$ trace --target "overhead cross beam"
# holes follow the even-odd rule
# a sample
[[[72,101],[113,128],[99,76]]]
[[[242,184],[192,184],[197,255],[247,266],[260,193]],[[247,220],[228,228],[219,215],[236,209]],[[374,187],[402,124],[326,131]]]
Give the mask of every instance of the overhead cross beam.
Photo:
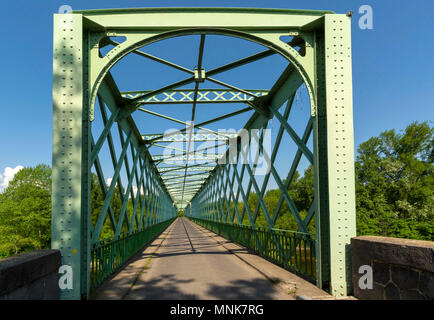
[[[247,101],[252,101],[256,97],[262,96],[267,94],[269,90],[248,89],[243,91],[250,93],[248,94],[236,90],[224,89],[198,89],[198,97],[196,103],[208,104],[221,103],[233,103],[238,102],[243,103],[247,103]],[[188,104],[193,102],[193,97],[194,89],[175,89],[173,90],[164,91],[159,94],[137,101],[141,104],[146,105],[175,104]],[[121,95],[127,99],[132,99],[142,97],[152,91],[136,91],[122,92]]]

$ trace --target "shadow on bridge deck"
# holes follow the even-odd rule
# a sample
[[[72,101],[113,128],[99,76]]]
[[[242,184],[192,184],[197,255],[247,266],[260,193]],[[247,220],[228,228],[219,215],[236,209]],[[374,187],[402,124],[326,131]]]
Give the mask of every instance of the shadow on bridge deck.
[[[218,299],[236,300],[240,299],[251,300],[259,299],[268,300],[293,300],[295,293],[313,296],[326,296],[327,294],[313,285],[281,268],[257,256],[248,253],[247,250],[224,239],[184,218],[179,218],[157,239],[136,256],[124,269],[100,287],[97,291],[95,297],[97,299],[155,300]],[[271,281],[267,274],[275,275],[278,283]]]

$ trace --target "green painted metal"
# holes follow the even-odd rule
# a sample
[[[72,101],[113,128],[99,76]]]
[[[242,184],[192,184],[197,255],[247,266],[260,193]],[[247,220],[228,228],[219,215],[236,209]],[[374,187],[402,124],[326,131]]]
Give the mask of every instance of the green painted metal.
[[[181,142],[188,141],[189,134],[181,133],[182,128],[179,133],[171,134],[145,134],[143,135],[145,143],[146,142],[154,141],[159,142]],[[196,132],[191,134],[191,141],[197,142],[212,141],[225,141],[231,138],[236,138],[238,134],[234,133],[228,133],[222,134],[210,133]]]
[[[188,127],[190,125],[186,122],[176,119],[148,110],[141,108],[137,108],[137,110],[150,114],[178,123],[182,124]],[[201,127],[201,125],[196,125],[195,127],[198,129],[212,133],[217,134],[217,135],[219,134],[214,132],[214,131]],[[168,134],[163,135],[166,136],[168,136]]]
[[[89,156],[90,152],[89,129],[90,124],[88,116],[90,104],[82,102],[87,100],[86,85],[87,76],[83,54],[87,49],[85,45],[86,37],[83,28],[83,17],[79,15],[54,15],[54,27],[53,78],[53,170],[52,174],[53,180],[52,209],[53,214],[52,241],[52,248],[61,250],[62,256],[62,264],[71,266],[73,271],[72,289],[61,290],[61,299],[79,299],[87,293],[89,248],[90,233],[88,220],[89,196]]]
[[[210,162],[206,164],[202,164],[194,165],[188,167],[189,172],[209,172],[214,170],[216,168],[213,166],[209,166]],[[181,170],[182,172],[183,168],[184,167],[176,166],[169,166],[167,167],[159,168],[159,172],[160,171],[162,175],[169,173],[177,172]]]
[[[195,103],[232,103],[236,102],[245,103],[248,101],[253,101],[254,97],[266,95],[269,90],[244,90],[251,94],[247,95],[246,93],[228,89],[200,89],[198,92],[198,96]],[[137,100],[141,104],[178,104],[193,103],[193,98],[194,90],[190,89],[178,90],[175,89],[162,92],[160,94]],[[124,98],[131,99],[143,96],[153,91],[131,91],[121,93]]]
[[[348,16],[326,11],[236,8],[148,8],[144,9],[116,9],[77,11],[71,14],[55,14],[54,19],[53,132],[53,220],[52,247],[62,251],[62,264],[71,265],[74,274],[73,289],[61,290],[62,299],[87,298],[90,291],[142,246],[169,224],[180,210],[196,222],[255,250],[260,254],[288,268],[315,278],[318,286],[328,289],[338,297],[351,292],[349,253],[350,238],[355,236],[354,157],[352,116],[351,43],[350,20]],[[275,118],[279,131],[270,155],[260,147],[254,157],[268,159],[271,166],[260,185],[256,177],[257,167],[248,163],[222,164],[219,160],[231,157],[230,140],[242,136],[236,133],[217,133],[205,126],[249,111],[253,112],[243,129],[260,129],[259,146],[270,119]],[[127,54],[134,54],[187,73],[188,77],[155,90],[120,92],[109,70]],[[289,64],[272,88],[258,90],[242,88],[217,80],[213,76],[270,56],[278,53],[288,60]],[[207,34],[236,37],[263,45],[266,50],[209,70],[202,66]],[[200,40],[196,71],[146,53],[146,44],[183,35],[198,35]],[[303,156],[314,166],[315,197],[304,219],[287,191]],[[131,114],[138,111],[160,117],[183,126],[178,132],[150,134],[138,131]],[[295,94],[303,83],[307,88],[311,109],[303,135],[299,137],[289,123]],[[246,108],[195,124],[196,105],[200,103],[244,103]],[[192,103],[190,123],[142,108],[143,105]],[[274,162],[281,143],[295,143],[297,150],[285,177],[280,176]],[[104,201],[96,221],[90,222],[91,169],[96,173]],[[301,233],[287,233],[273,228],[283,203],[289,207]],[[274,210],[267,208],[264,198],[271,177],[282,192]],[[108,186],[99,155],[105,143],[108,147],[113,168],[112,181]],[[224,154],[212,155],[204,152],[211,148],[194,149],[193,142],[213,142],[219,147],[226,144]],[[104,127],[98,137],[92,136],[92,122],[96,116],[96,104]],[[107,219],[113,233],[113,239],[101,241],[101,233]],[[200,84],[205,81],[218,84],[226,89],[201,89]],[[252,211],[247,204],[253,190],[259,198]],[[179,152],[169,156],[155,154],[156,147]],[[256,226],[257,218],[263,214],[269,227],[262,229]],[[188,143],[186,152],[170,146],[174,142]],[[114,144],[115,134],[120,138],[121,154],[117,156]],[[118,213],[112,204],[115,194],[122,205]],[[315,221],[315,236],[307,234],[308,226]],[[114,47],[103,56],[99,49],[109,44]],[[126,38],[121,44],[111,40],[114,35]],[[281,40],[282,35],[294,37],[288,43]],[[243,226],[242,222],[246,215],[250,226]],[[307,146],[310,137],[313,142],[313,151]],[[194,82],[194,89],[181,88]],[[285,132],[291,139],[283,142]],[[283,114],[278,110],[285,104]]]
[[[327,153],[327,161],[325,165],[327,169],[327,188],[320,188],[320,199],[328,200],[328,219],[324,222],[329,225],[321,228],[329,232],[329,259],[331,291],[333,295],[341,295],[351,290],[350,238],[356,236],[355,205],[353,115],[352,79],[351,26],[350,19],[344,15],[330,16],[326,15],[324,25],[325,33],[324,40],[320,40],[320,45],[324,45],[325,51],[324,57],[325,71],[321,76],[325,76],[325,80],[321,79],[325,84],[325,101],[321,102],[326,109],[325,116],[321,114],[317,119],[318,123],[318,136],[325,135],[328,143],[319,144],[319,155]],[[325,127],[320,123],[326,121]],[[320,168],[320,184],[322,170]]]
[[[90,270],[90,285],[92,290],[95,290],[105,279],[118,270],[135,254],[145,245],[150,243],[153,239],[163,232],[175,219],[171,219],[166,221],[149,226],[144,230],[138,232],[121,234],[117,239],[111,238],[100,240],[92,246]]]

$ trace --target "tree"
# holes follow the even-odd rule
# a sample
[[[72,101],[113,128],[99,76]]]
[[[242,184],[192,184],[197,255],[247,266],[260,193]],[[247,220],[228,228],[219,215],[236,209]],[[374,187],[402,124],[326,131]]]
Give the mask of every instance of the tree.
[[[21,169],[14,177],[7,188],[0,196],[0,256],[6,256],[26,251],[40,249],[49,247],[51,236],[51,167],[41,164],[33,168],[30,167]]]

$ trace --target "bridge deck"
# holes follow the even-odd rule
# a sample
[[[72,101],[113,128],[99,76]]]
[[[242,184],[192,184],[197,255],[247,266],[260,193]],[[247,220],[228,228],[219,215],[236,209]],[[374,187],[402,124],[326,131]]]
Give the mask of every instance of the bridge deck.
[[[278,273],[283,273],[295,276],[259,257],[254,257],[261,260],[259,268],[255,269],[254,263],[249,265],[235,254],[233,249],[227,250],[230,243],[222,244],[221,238],[184,218],[180,218],[175,221],[152,245],[142,252],[122,271],[98,290],[96,299],[165,299],[170,300],[197,299],[294,299],[295,291],[281,286],[274,285],[263,273],[267,268],[276,268]],[[307,286],[315,295],[322,295],[326,293],[298,278],[297,286]],[[252,256],[236,245],[234,251],[244,251],[243,254]]]

